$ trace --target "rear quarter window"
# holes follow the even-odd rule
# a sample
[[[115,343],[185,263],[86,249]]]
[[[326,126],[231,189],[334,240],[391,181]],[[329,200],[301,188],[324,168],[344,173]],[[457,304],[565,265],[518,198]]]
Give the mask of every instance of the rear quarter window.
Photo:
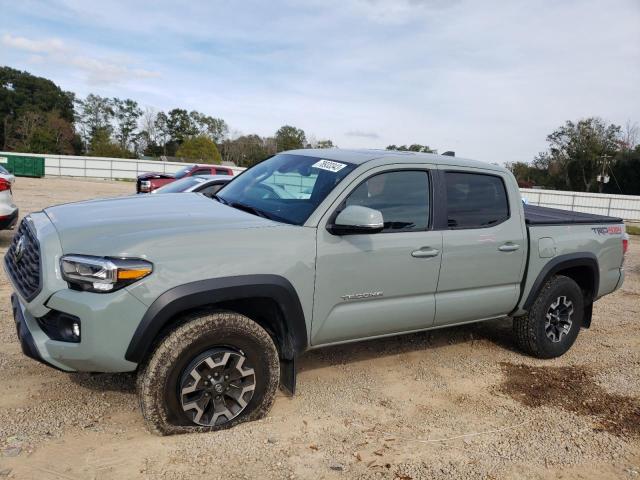
[[[446,172],[447,212],[447,223],[449,229],[482,228],[498,225],[509,218],[509,208],[506,190],[503,180],[498,176],[492,175],[461,172]]]

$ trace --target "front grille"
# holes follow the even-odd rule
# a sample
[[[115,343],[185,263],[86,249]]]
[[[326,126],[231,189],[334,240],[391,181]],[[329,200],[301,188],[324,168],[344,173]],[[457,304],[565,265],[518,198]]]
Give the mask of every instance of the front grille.
[[[41,289],[41,268],[40,247],[34,231],[28,218],[24,218],[21,223],[4,258],[6,269],[18,291],[24,297],[26,301],[30,301],[40,293]],[[18,254],[18,244],[22,242],[21,250],[23,254]]]

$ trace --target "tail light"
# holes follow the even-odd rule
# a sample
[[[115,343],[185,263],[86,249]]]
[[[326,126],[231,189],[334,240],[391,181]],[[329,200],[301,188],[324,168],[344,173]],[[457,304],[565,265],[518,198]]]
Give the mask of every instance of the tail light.
[[[628,234],[624,233],[626,234],[623,234],[622,243],[623,251],[623,255],[627,255],[626,254],[628,250],[629,240]]]
[[[11,190],[11,183],[7,180],[3,178],[0,178],[0,192],[2,191]]]

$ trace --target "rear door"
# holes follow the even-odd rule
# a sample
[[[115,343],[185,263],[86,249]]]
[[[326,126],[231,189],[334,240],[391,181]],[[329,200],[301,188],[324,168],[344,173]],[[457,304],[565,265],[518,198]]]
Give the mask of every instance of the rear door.
[[[443,233],[443,250],[442,263],[436,299],[437,303],[436,326],[507,315],[516,305],[525,263],[526,247],[526,233],[519,194],[516,189],[510,194],[506,182],[511,180],[503,172],[487,173],[479,170],[442,166],[440,177],[446,187],[447,226]]]
[[[311,340],[312,346],[427,328],[433,324],[435,313],[435,296],[440,266],[440,252],[442,248],[442,232],[432,230],[431,200],[432,184],[429,170],[414,167],[410,168],[380,167],[365,173],[352,183],[338,200],[338,204],[325,214],[318,227],[317,242],[316,282]],[[385,227],[381,233],[337,236],[329,232],[326,227],[336,214],[348,205],[360,205],[382,211]]]

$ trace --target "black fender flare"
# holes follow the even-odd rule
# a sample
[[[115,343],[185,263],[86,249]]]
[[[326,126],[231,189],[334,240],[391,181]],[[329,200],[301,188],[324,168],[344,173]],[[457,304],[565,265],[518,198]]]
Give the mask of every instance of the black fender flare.
[[[543,268],[534,282],[525,302],[522,308],[528,311],[536,299],[545,283],[554,275],[563,270],[574,267],[587,267],[593,272],[591,290],[593,294],[591,298],[587,299],[589,304],[593,302],[597,297],[599,286],[599,268],[597,258],[593,253],[587,252],[570,253],[552,258]]]
[[[160,295],[150,306],[136,329],[125,354],[125,359],[138,364],[146,357],[158,335],[168,323],[181,312],[222,302],[252,298],[267,298],[275,301],[281,312],[286,328],[286,338],[281,339],[280,352],[285,360],[293,360],[296,354],[306,350],[308,342],[305,318],[297,292],[288,280],[281,276],[264,274],[216,278],[197,281],[174,287]]]

